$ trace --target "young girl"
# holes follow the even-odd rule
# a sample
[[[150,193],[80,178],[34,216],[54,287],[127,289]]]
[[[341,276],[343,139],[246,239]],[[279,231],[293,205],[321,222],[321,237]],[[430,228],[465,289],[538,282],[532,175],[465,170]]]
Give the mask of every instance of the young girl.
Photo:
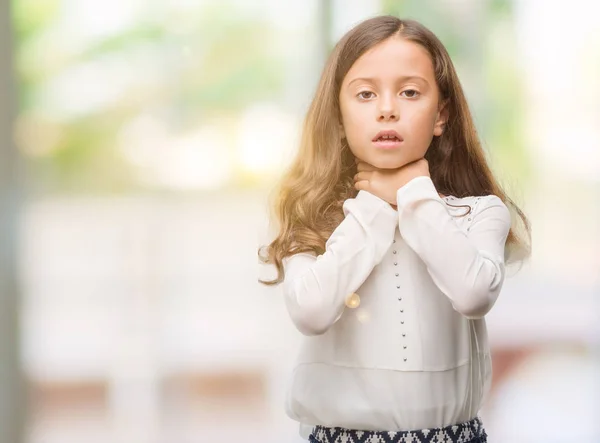
[[[459,80],[447,51],[433,33],[417,22],[383,15],[363,22],[348,32],[338,43],[329,58],[307,116],[298,155],[282,182],[274,210],[280,231],[261,259],[276,266],[279,278],[264,284],[281,284],[290,317],[305,339],[293,374],[286,407],[288,415],[308,428],[310,442],[487,442],[478,412],[491,383],[491,360],[484,317],[498,299],[505,275],[505,265],[517,250],[522,260],[529,252],[529,222],[523,213],[503,192],[488,167]],[[511,227],[510,205],[526,227],[527,238],[520,238]]]

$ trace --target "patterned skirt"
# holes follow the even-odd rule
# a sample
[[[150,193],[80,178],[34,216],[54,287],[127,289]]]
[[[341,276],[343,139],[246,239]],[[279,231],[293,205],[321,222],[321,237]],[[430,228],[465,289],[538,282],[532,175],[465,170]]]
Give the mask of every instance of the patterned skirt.
[[[316,426],[313,430],[309,437],[309,443],[487,443],[487,435],[483,427],[481,419],[478,416],[473,419],[463,423],[440,428],[426,429],[410,431],[365,431],[353,430],[336,427],[332,428],[330,427]]]

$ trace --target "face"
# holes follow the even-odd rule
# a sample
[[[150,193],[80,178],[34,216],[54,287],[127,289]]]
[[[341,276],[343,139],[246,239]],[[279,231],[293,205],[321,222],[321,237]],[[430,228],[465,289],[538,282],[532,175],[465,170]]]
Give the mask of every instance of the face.
[[[342,130],[354,155],[358,158],[378,168],[385,169],[398,168],[413,161],[423,158],[434,136],[441,136],[447,116],[446,109],[440,105],[439,91],[435,79],[432,61],[428,53],[422,46],[399,37],[393,37],[371,48],[355,61],[342,82],[340,93],[340,107],[342,119]]]

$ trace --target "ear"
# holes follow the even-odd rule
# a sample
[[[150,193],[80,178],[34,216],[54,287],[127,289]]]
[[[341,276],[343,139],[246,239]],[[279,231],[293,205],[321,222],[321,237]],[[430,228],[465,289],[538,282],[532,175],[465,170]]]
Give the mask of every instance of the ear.
[[[343,124],[341,122],[337,125],[339,125],[338,131],[341,140],[345,138],[346,138],[346,136]]]
[[[433,135],[436,136],[441,136],[443,132],[449,116],[448,103],[449,102],[445,101],[440,105],[436,118],[436,122],[435,120]]]

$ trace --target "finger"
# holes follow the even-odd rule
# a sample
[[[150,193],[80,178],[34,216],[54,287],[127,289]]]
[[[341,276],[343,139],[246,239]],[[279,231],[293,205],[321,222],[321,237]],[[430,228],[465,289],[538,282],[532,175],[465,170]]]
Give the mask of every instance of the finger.
[[[355,190],[356,189],[360,191],[361,190],[368,190],[369,188],[369,182],[365,180],[361,180],[354,183]]]
[[[359,172],[353,176],[354,180],[355,181],[359,181],[364,180],[368,181],[370,175],[368,171],[361,171],[363,172]]]
[[[365,162],[359,161],[361,162],[357,163],[357,171],[374,171],[375,169],[373,166]]]

